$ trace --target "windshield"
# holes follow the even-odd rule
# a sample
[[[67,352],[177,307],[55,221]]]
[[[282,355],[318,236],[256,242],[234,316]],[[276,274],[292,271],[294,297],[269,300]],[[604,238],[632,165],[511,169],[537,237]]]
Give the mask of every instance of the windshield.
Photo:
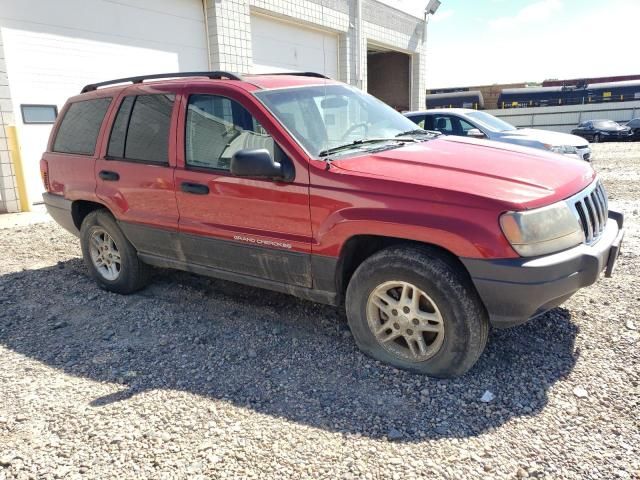
[[[479,111],[473,111],[475,112],[468,113],[467,116],[475,120],[491,131],[498,132],[512,131],[517,130],[514,126],[492,115]]]
[[[295,88],[259,91],[255,94],[308,152],[314,157],[319,157],[321,152],[363,140],[392,138],[404,133],[416,130],[416,124],[376,98],[350,86],[332,84]]]

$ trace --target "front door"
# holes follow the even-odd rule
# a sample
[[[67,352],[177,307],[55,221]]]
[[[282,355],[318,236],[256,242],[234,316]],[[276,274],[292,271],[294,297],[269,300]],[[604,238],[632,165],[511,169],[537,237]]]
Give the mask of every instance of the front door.
[[[175,94],[158,92],[151,94],[132,94],[121,97],[107,144],[102,148],[103,153],[96,162],[97,193],[117,218],[122,229],[139,252],[176,258],[179,248],[177,242],[178,213],[175,195],[174,177],[175,155],[175,137],[170,135],[172,122],[177,122],[177,110],[174,115]]]
[[[175,176],[179,221],[180,241],[185,260],[190,263],[285,284],[311,287],[310,259],[311,241],[308,172],[305,163],[283,150],[272,135],[274,127],[265,113],[244,98],[242,93],[221,85],[202,91],[195,90],[185,94],[182,102],[178,141],[178,163]],[[278,162],[289,162],[296,172],[294,181],[289,182],[235,177],[230,172],[231,156],[240,149],[266,149]]]

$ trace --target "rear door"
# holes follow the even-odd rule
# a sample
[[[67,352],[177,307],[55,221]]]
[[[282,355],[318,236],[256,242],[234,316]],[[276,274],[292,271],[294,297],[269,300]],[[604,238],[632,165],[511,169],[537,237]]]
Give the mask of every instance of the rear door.
[[[310,265],[311,235],[309,200],[308,163],[283,138],[283,132],[274,125],[264,109],[258,107],[242,92],[221,84],[217,86],[185,91],[182,102],[179,136],[178,165],[176,171],[176,194],[180,216],[180,245],[187,262],[251,277],[287,284],[311,287],[311,269]],[[295,179],[290,182],[235,177],[229,172],[231,157],[238,149],[267,149],[276,161],[288,163],[295,171]]]
[[[149,87],[126,90],[118,99],[119,104],[113,112],[107,141],[103,142],[102,153],[96,162],[97,195],[112,211],[128,238],[140,252],[172,257],[177,256],[177,237],[178,213],[175,195],[174,173],[175,165],[175,134],[175,125],[177,121],[176,92],[159,90]]]

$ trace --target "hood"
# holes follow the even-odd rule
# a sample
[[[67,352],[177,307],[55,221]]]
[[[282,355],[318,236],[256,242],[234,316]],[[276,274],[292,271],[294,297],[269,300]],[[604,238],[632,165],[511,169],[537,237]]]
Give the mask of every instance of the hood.
[[[585,139],[575,135],[551,131],[527,128],[525,129],[520,129],[508,133],[507,137],[524,137],[554,146],[565,146],[567,145],[576,147],[588,145],[588,143]]]
[[[533,208],[545,205],[570,197],[590,184],[595,178],[595,173],[588,163],[563,156],[535,149],[496,142],[459,137],[442,137],[430,141],[410,144],[402,147],[372,154],[365,154],[333,161],[332,166],[355,174],[383,178],[411,185],[416,185],[466,193],[499,201],[509,208],[518,209]]]
[[[629,126],[623,125],[617,125],[617,126],[609,128],[599,128],[601,127],[595,128],[598,130],[612,132],[629,131],[631,128]]]

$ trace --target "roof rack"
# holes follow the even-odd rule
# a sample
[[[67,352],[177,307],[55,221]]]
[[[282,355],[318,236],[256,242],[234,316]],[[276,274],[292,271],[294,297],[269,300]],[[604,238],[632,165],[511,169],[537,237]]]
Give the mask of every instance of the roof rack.
[[[101,82],[86,85],[82,88],[81,93],[84,93],[97,90],[98,88],[110,85],[130,82],[134,84],[142,83],[146,80],[168,78],[197,77],[206,77],[212,79],[242,80],[241,76],[234,73],[222,71],[205,71],[201,72],[181,72],[157,74],[128,77]]]
[[[294,76],[298,76],[313,77],[318,78],[329,79],[330,78],[320,73],[314,72],[277,72],[273,73],[265,73],[251,74],[252,76],[257,75],[262,75],[269,76],[273,75]]]

